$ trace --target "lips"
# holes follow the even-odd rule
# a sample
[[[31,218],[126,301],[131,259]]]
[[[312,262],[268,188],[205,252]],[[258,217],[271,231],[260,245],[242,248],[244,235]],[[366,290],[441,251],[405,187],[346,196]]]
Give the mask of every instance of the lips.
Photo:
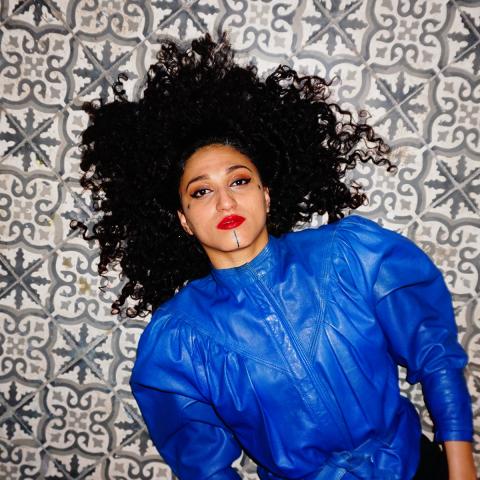
[[[231,215],[226,217],[225,217],[218,223],[217,228],[226,230],[235,228],[242,224],[245,220],[245,218],[241,216],[235,215]]]

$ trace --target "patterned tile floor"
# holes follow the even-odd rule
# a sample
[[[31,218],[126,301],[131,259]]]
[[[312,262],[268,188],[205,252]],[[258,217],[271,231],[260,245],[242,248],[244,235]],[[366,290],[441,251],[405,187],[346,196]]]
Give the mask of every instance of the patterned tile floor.
[[[108,308],[120,285],[111,272],[112,289],[103,294],[95,271],[97,250],[68,229],[71,217],[88,219],[91,214],[89,200],[78,185],[79,167],[78,136],[88,121],[80,107],[84,101],[100,97],[111,98],[110,85],[121,71],[129,75],[126,85],[130,99],[141,91],[143,74],[154,59],[158,38],[171,37],[187,43],[204,32],[228,29],[241,61],[254,60],[262,73],[271,72],[279,62],[335,80],[332,99],[353,110],[367,108],[376,127],[393,146],[393,158],[400,168],[396,177],[364,165],[352,177],[364,184],[371,200],[361,213],[411,238],[431,255],[443,272],[453,296],[461,340],[470,356],[468,380],[475,407],[477,463],[480,467],[480,43],[480,6],[477,0],[270,0],[147,0],[5,0],[0,3],[0,267],[0,479],[174,479],[151,445],[128,387],[129,374],[144,320],[113,319]],[[402,383],[402,390],[418,405],[427,432],[431,427],[418,387]],[[244,455],[236,463],[244,479],[257,479],[253,463]]]

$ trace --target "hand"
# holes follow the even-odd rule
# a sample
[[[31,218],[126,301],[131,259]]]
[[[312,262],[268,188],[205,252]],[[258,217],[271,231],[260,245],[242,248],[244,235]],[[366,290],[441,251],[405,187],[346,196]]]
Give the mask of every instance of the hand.
[[[473,458],[472,444],[470,442],[462,441],[446,441],[444,444],[447,458],[449,474],[449,480],[475,480],[477,479],[475,466]]]

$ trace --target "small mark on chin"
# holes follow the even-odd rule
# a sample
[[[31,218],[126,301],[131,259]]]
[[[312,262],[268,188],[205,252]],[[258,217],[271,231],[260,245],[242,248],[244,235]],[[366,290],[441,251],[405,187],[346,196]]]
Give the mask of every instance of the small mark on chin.
[[[236,233],[234,229],[233,232],[237,245],[237,249],[238,248],[240,247],[238,238]]]

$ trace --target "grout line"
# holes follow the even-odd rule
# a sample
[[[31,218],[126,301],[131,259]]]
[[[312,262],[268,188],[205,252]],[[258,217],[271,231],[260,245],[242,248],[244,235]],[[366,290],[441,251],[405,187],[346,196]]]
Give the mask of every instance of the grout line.
[[[9,287],[2,291],[2,293],[7,293],[18,283],[22,285],[31,295],[30,295],[38,304],[37,295],[34,290],[29,287],[29,285],[24,282],[24,279],[32,274],[40,264],[47,261],[64,246],[76,237],[81,235],[79,231],[75,231],[63,239],[62,240],[33,263],[18,277],[17,273],[12,269],[11,265],[0,257],[0,262],[4,264],[11,272],[16,279]],[[21,249],[25,245],[18,245],[18,244],[10,249],[11,250]]]
[[[144,431],[147,429],[143,426],[134,434],[122,443],[121,442],[118,446],[111,450],[106,454],[101,457],[93,466],[79,476],[76,480],[81,480],[92,474],[98,466],[116,453],[122,450],[129,443],[137,439],[136,438],[141,436]],[[158,458],[161,459],[161,457]]]
[[[102,334],[86,347],[81,348],[66,334],[66,330],[62,324],[37,300],[33,298],[44,314],[55,326],[64,339],[74,355],[61,368],[50,377],[46,378],[44,382],[33,391],[28,394],[19,402],[12,407],[8,403],[5,405],[6,411],[0,418],[0,422],[12,415],[20,408],[38,394],[62,375],[75,364],[83,360],[88,366],[111,391],[114,396],[133,417],[138,423],[142,422],[131,408],[115,391],[115,386],[105,379],[96,364],[88,358],[88,354],[92,351],[123,325],[131,319],[128,317],[123,318],[113,327],[107,333]],[[0,403],[5,403],[2,398],[0,394]]]
[[[479,39],[480,41],[480,31],[475,25],[468,17],[468,12],[465,12],[462,7],[457,4],[457,0],[451,0],[453,4],[456,8],[460,14],[463,20],[470,28]],[[476,7],[478,8],[478,4]]]
[[[2,28],[7,21],[8,21],[22,9],[28,10],[29,9],[25,7],[27,7],[29,3],[32,4],[34,0],[28,0],[22,5],[18,5],[21,2],[17,2],[17,3],[17,7],[13,9],[11,13],[7,15],[5,19],[0,22],[0,28]],[[5,4],[7,3],[6,1]]]

